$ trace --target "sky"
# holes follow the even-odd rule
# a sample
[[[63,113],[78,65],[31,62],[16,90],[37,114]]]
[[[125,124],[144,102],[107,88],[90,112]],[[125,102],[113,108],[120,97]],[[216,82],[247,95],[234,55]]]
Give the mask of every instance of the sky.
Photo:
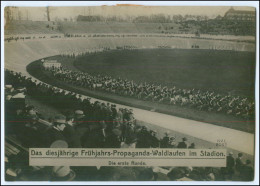
[[[59,18],[61,19],[66,18],[70,18],[70,17],[74,18],[79,15],[101,15],[105,17],[118,16],[126,17],[127,16],[145,16],[153,14],[157,14],[176,15],[181,14],[179,15],[184,15],[188,14],[193,15],[205,15],[211,18],[215,17],[219,15],[223,16],[227,10],[231,8],[230,6],[210,6],[212,7],[206,6],[91,6],[87,7],[50,7],[50,13],[51,19]],[[19,7],[17,8],[21,13],[24,19],[29,18],[29,20],[36,20],[34,21],[46,20],[46,7]],[[254,11],[254,8],[250,7],[244,7],[232,7],[236,10],[250,10]]]

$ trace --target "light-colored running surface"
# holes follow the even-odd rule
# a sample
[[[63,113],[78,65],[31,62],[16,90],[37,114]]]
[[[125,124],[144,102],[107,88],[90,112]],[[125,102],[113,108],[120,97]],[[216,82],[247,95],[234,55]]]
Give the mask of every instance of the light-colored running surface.
[[[153,124],[176,131],[210,142],[215,143],[219,140],[223,139],[227,142],[227,147],[246,153],[252,155],[254,154],[254,135],[252,134],[236,130],[223,127],[210,124],[182,118],[180,118],[164,114],[146,111],[139,109],[135,109],[134,114],[138,119]]]
[[[246,153],[250,155],[254,155],[254,134],[249,133],[227,128],[210,124],[177,117],[173,116],[149,111],[136,108],[132,108],[136,119],[152,124],[160,126],[164,128],[172,130],[188,135],[210,142],[215,143],[219,140],[225,140],[227,144],[227,147],[238,151]],[[57,41],[43,41],[39,42],[35,41],[27,41],[29,42],[5,43],[5,68],[16,71],[21,72],[26,75],[30,75],[26,71],[26,66],[30,63],[35,60],[54,55],[58,55],[62,49],[67,50],[71,47],[87,48],[86,43],[82,43],[77,45],[76,42],[70,43],[69,41],[65,41],[61,43]],[[117,107],[131,108],[126,106],[117,104]],[[92,99],[94,101],[98,99]],[[89,43],[92,44],[93,41]]]

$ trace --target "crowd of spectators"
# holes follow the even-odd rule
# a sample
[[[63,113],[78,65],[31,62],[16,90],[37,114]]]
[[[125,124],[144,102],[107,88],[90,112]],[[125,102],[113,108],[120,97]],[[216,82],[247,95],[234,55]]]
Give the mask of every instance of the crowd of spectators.
[[[27,92],[26,94],[51,105],[59,109],[63,110],[63,114],[60,119],[60,120],[64,119],[74,127],[79,138],[73,139],[76,142],[69,143],[69,147],[73,148],[76,147],[91,147],[95,148],[104,147],[118,148],[122,146],[127,147],[127,146],[136,147],[160,147],[160,141],[156,135],[156,131],[152,130],[148,130],[145,126],[141,126],[137,124],[132,109],[118,108],[113,104],[101,102],[99,101],[91,102],[91,98],[84,98],[80,95],[70,92],[66,92],[43,83],[37,83],[30,78],[27,78],[18,73],[10,71],[6,71],[6,77],[13,87],[16,87],[17,91],[25,89],[17,88],[19,86],[26,87]],[[6,114],[7,120],[13,120],[15,118],[8,118],[18,114],[19,116],[15,120],[19,121],[27,121],[38,117],[31,106],[19,107],[18,108],[16,103],[16,110],[9,106],[11,109],[12,114],[6,109]],[[163,139],[162,146],[174,146],[170,142],[173,138],[169,139],[167,142]],[[14,92],[11,94],[6,94],[7,105],[11,104],[11,95],[18,92]],[[51,123],[58,118],[44,118],[51,122]],[[37,146],[45,147],[51,144],[37,144]],[[110,138],[106,140],[101,138]],[[93,129],[96,133],[92,133]],[[114,142],[109,142],[111,140]],[[86,143],[91,141],[91,143]]]
[[[21,36],[9,36],[11,37],[7,37],[3,40],[8,42],[22,40],[23,41],[29,39],[35,39],[35,36],[31,37],[32,36],[25,36],[27,37]],[[45,39],[45,36],[44,37]]]
[[[134,50],[138,49],[138,47],[133,45],[123,45],[121,46],[116,46],[115,48],[109,47],[105,47],[101,46],[94,48],[85,49],[81,51],[66,51],[60,52],[60,56],[68,58],[74,58],[83,57],[90,54],[94,53],[98,53],[113,50],[113,49],[120,50]],[[162,48],[162,46],[158,46],[158,48]]]
[[[18,42],[16,41],[23,41],[35,39],[42,39],[57,38],[62,38],[64,37],[60,34],[58,35],[48,34],[39,36],[31,34],[27,34],[26,36],[15,36],[5,37],[4,41],[9,42],[14,41]]]
[[[176,35],[158,34],[117,34],[119,33],[113,34],[72,34],[67,33],[63,34],[48,34],[39,36],[31,34],[27,34],[26,36],[13,36],[5,37],[4,41],[10,42],[13,41],[22,41],[34,39],[44,39],[63,38],[114,38],[141,37],[182,37],[179,35],[174,36]],[[184,38],[191,38],[195,36],[186,35],[183,35]],[[209,38],[204,38],[207,39],[211,39]]]
[[[224,35],[216,34],[212,34],[197,36],[196,33],[180,33],[174,34],[174,33],[144,34],[122,34],[118,33],[114,34],[77,34],[67,33],[63,34],[62,33],[58,34],[47,34],[38,36],[38,35],[29,34],[22,36],[16,35],[7,37],[7,35],[4,40],[5,42],[18,41],[24,41],[36,39],[55,39],[59,38],[63,39],[68,38],[133,38],[131,37],[140,38],[184,38],[189,39],[194,38],[199,39],[212,40],[233,41],[240,42],[255,43],[255,41],[251,39],[245,39],[243,40],[242,38],[234,39],[227,37],[229,35],[225,35],[226,37],[227,38],[222,37],[220,37]]]
[[[158,138],[156,130],[150,130],[145,126],[139,125],[135,118],[131,109],[116,108],[116,105],[97,101],[92,103],[90,98],[85,98],[72,92],[68,92],[37,81],[12,71],[5,70],[6,83],[5,90],[5,107],[6,135],[15,135],[24,147],[29,148],[35,147],[38,148],[43,147],[47,148],[57,146],[57,141],[63,141],[67,144],[59,147],[80,148],[183,148],[196,148],[194,143],[189,144],[186,136],[179,142],[167,132],[162,139]],[[235,160],[231,151],[227,158],[227,167],[218,168],[208,167],[167,167],[163,168],[155,167],[102,167],[98,169],[95,167],[73,167],[63,168],[55,167],[52,169],[47,168],[51,173],[51,180],[76,180],[85,179],[89,176],[89,180],[108,180],[112,181],[121,180],[167,180],[195,180],[200,181],[227,180],[231,180],[235,177],[239,177],[239,180],[249,181],[253,179],[254,170],[249,159],[245,163],[241,152]],[[25,105],[25,95],[41,101],[62,111],[63,114],[58,114],[53,118],[49,118],[49,125],[43,124],[42,119],[46,119],[31,105]],[[41,174],[44,168],[33,170],[34,174]],[[67,170],[69,176],[53,176],[54,172],[57,175],[63,175]],[[166,170],[165,177],[161,174],[162,170]],[[8,121],[21,121],[12,123]]]
[[[236,95],[227,94],[223,94],[217,93],[213,91],[205,91],[197,89],[183,89],[176,87],[168,87],[164,86],[145,83],[136,83],[132,81],[124,79],[120,77],[114,78],[110,76],[98,75],[94,76],[87,73],[78,71],[73,71],[62,67],[60,68],[50,68],[45,70],[49,71],[54,78],[68,83],[82,87],[88,88],[93,90],[97,90],[104,91],[123,96],[127,96],[132,97],[143,100],[162,103],[167,104],[177,105],[211,112],[215,112],[224,113],[230,115],[236,116],[247,119],[254,117],[254,101],[249,99],[249,98]],[[72,57],[77,57],[77,54],[73,54]]]

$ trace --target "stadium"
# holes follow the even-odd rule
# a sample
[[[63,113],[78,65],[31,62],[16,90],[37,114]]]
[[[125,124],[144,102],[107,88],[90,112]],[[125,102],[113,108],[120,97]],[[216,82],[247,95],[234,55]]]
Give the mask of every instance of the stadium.
[[[74,148],[193,148],[226,148],[228,154],[234,157],[243,157],[244,165],[248,167],[254,164],[255,102],[254,92],[255,80],[255,38],[253,34],[244,36],[242,26],[233,33],[229,25],[218,34],[212,35],[213,31],[198,34],[198,26],[196,22],[188,23],[189,28],[184,29],[184,23],[158,23],[128,22],[119,22],[85,21],[90,17],[79,16],[77,22],[61,21],[12,21],[5,26],[5,112],[6,156],[8,160],[6,168],[6,177],[10,180],[25,180],[29,178],[35,180],[49,180],[53,170],[26,166],[16,159],[28,156],[28,148],[37,147],[51,147],[54,143],[49,136],[48,131],[60,127],[59,120],[66,120],[66,124],[73,122],[76,128],[72,136],[68,136],[67,147]],[[53,180],[110,180],[176,180],[184,178],[188,180],[245,180],[250,178],[239,176],[246,174],[238,168],[231,178],[229,170],[224,168],[181,167],[148,168],[128,167],[90,167],[84,168],[71,166],[66,176],[54,176]],[[107,138],[100,134],[101,129],[107,131]],[[47,177],[39,178],[40,173]],[[217,25],[219,20],[211,21]]]

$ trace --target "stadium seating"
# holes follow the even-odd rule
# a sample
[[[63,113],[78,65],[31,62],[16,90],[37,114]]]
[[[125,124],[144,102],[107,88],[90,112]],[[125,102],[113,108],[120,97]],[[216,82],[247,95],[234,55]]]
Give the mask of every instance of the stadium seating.
[[[195,44],[200,46],[200,49],[227,50],[250,51],[255,51],[255,47],[254,43],[240,43],[220,40],[212,40],[214,37],[218,39],[221,36],[208,37],[211,39],[200,39],[196,38],[192,39],[188,39],[177,37],[170,38],[161,36],[159,37],[152,36],[154,37],[133,37],[125,38],[117,37],[115,38],[105,37],[67,38],[47,38],[40,40],[31,38],[27,40],[14,41],[5,43],[5,68],[19,72],[29,76],[26,70],[26,66],[33,61],[47,57],[62,54],[69,51],[84,52],[87,50],[97,50],[103,47],[108,47],[114,49],[117,47],[130,45],[139,48],[168,47],[175,48],[191,48],[191,46]],[[136,33],[140,34],[157,33],[164,33],[166,32],[179,34],[178,25],[171,23],[104,23],[64,22],[59,25],[57,25],[52,22],[42,22],[18,21],[11,24],[7,25],[5,34],[10,35],[16,35],[25,34],[34,35],[41,34],[43,35],[67,33],[77,34],[100,33]],[[47,121],[41,120],[41,124],[51,125]],[[10,155],[13,147],[9,147],[8,155]],[[192,32],[191,35],[186,35],[186,37],[193,37]],[[197,180],[193,176],[192,179]],[[173,180],[177,178],[170,178]],[[208,178],[202,178],[205,180]]]
[[[149,33],[172,34],[190,34],[195,35],[198,31],[202,34],[215,35],[219,36],[224,35],[235,35],[240,37],[243,36],[250,36],[254,37],[255,33],[254,28],[255,26],[253,22],[243,23],[238,22],[234,22],[216,21],[212,20],[208,23],[204,21],[204,22],[189,21],[185,22],[173,23],[148,23],[126,22],[86,22],[82,21],[74,22],[70,22],[38,21],[30,21],[22,20],[20,21],[13,21],[7,24],[5,30],[5,35],[30,34],[44,34],[67,33],[73,34],[86,33]],[[249,28],[248,32],[245,31]]]
[[[5,35],[10,35],[27,34],[52,34],[61,33],[56,29],[55,24],[56,23],[45,21],[28,21],[22,20],[20,21],[14,21],[10,23],[8,23],[5,27]]]
[[[171,38],[157,37],[140,37],[118,38],[100,38],[97,37],[93,38],[58,38],[59,42],[58,43],[56,38],[50,39],[42,39],[41,42],[32,39],[27,41],[11,42],[5,42],[5,67],[14,70],[22,72],[28,74],[25,70],[27,65],[33,61],[46,57],[51,56],[58,55],[70,51],[75,51],[84,52],[88,49],[93,49],[103,47],[115,48],[118,46],[123,46],[128,45],[135,46],[138,48],[151,48],[161,46],[168,46],[174,48],[188,48],[190,49],[193,44],[199,45],[201,49],[227,50],[250,51],[255,51],[255,45],[252,43],[234,42],[217,40],[195,39],[187,39],[175,37]]]
[[[27,159],[28,155],[28,148],[32,145],[38,145],[33,142],[39,142],[39,137],[44,139],[46,134],[40,125],[44,125],[44,128],[50,128],[50,123],[39,120],[35,124],[30,123],[35,119],[28,120],[23,121],[24,125],[19,124],[22,130],[13,129],[13,134],[6,137],[6,150],[5,154],[6,160],[6,173],[9,180],[10,178],[18,180],[27,179],[40,170],[44,170],[44,167],[28,167],[28,162],[21,161],[21,158]],[[152,170],[150,167],[140,168],[139,172],[143,169],[151,172],[151,176],[149,176],[149,180],[159,181],[158,176],[159,173],[163,173],[168,179],[164,178],[164,180],[183,180],[211,181],[215,180],[220,181],[232,179],[232,176],[239,180],[252,180],[253,176],[253,169],[250,163],[243,164],[244,167],[251,171],[246,173],[235,169],[235,160],[233,157],[234,164],[230,165],[227,161],[227,167],[218,168],[206,167],[178,167],[164,168],[154,167]],[[164,137],[159,140],[156,136],[156,131],[153,130],[147,131],[147,127],[136,126],[136,129],[134,133],[137,133],[137,144],[139,143],[139,148],[157,148],[160,143],[163,148],[195,148],[195,145],[187,146],[186,141],[186,137],[182,138],[182,142],[177,143],[169,137],[169,133],[166,132]],[[16,73],[6,70],[8,84],[15,84],[14,88],[16,90],[18,86],[22,85],[28,88],[30,95],[39,94],[42,90],[40,85],[36,89],[29,85],[33,84],[33,81]],[[34,108],[29,109],[28,104],[20,114],[30,118],[30,113]],[[110,179],[103,176],[103,168],[97,171],[95,176],[101,174],[101,177],[96,177],[93,179],[101,180],[99,179],[110,180]],[[134,180],[141,180],[148,179],[139,175],[130,179]],[[78,97],[75,102],[79,102],[82,106],[87,103],[82,102]],[[50,89],[50,94],[60,94],[54,90],[56,89]],[[69,95],[66,100],[68,101],[71,99],[75,101],[72,93],[72,97]],[[37,180],[49,180],[42,174],[41,178]],[[47,169],[44,173],[46,175],[50,175],[51,171]],[[27,135],[21,135],[21,131],[27,131]],[[92,134],[97,132],[96,130],[90,129]],[[7,119],[6,126],[11,126]],[[76,173],[77,171],[77,167],[72,167]],[[133,170],[138,168],[130,167],[129,170]],[[231,151],[228,156],[234,156]],[[76,177],[75,181],[79,181],[79,177]],[[32,133],[27,130],[36,130]],[[126,135],[125,143],[127,143],[127,137],[129,136]],[[230,172],[230,168],[235,171]],[[75,120],[77,121],[77,118],[75,114]],[[79,112],[74,113],[79,115]],[[115,180],[120,180],[120,177]],[[10,89],[10,86],[6,87]],[[8,106],[7,109],[11,109]],[[113,126],[117,128],[117,125]],[[92,144],[95,141],[91,141]],[[250,160],[245,161],[250,162]],[[111,123],[106,124],[110,125]]]

